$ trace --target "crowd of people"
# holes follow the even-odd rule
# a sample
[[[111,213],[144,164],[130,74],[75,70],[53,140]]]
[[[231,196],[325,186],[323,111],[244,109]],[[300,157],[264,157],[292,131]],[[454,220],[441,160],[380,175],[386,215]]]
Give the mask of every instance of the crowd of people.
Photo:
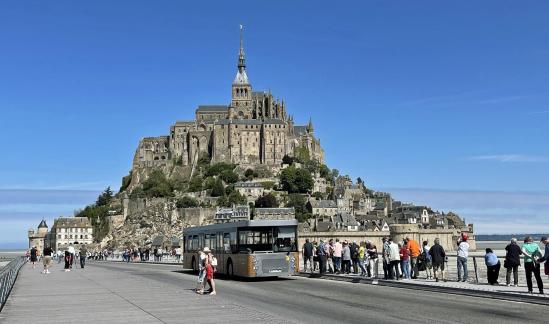
[[[328,241],[312,242],[307,238],[302,248],[303,263],[305,272],[312,272],[339,274],[354,274],[371,278],[381,278],[388,280],[405,280],[416,279],[420,277],[420,273],[424,272],[424,278],[444,281],[448,280],[445,268],[448,260],[446,252],[439,239],[435,239],[431,247],[428,241],[423,241],[421,245],[415,240],[408,237],[399,242],[395,242],[389,237],[383,237],[380,251],[369,239],[359,243],[331,239]],[[541,266],[545,262],[545,274],[549,276],[549,242],[547,237],[542,237],[541,242],[545,247],[545,253],[541,252],[538,244],[534,242],[532,237],[528,236],[524,239],[524,243],[521,248],[514,237],[505,249],[506,253],[503,266],[506,270],[506,285],[518,287],[518,269],[521,265],[521,256],[523,256],[524,268],[529,293],[533,292],[532,276],[535,278],[540,294],[543,294],[543,282],[541,276]],[[462,233],[456,243],[456,259],[457,281],[466,283],[469,279],[468,263],[470,247],[467,234]],[[486,269],[487,280],[490,285],[498,285],[499,272],[502,266],[497,256],[492,249],[487,248],[484,258]],[[377,273],[380,262],[383,270],[383,277]],[[511,274],[514,278],[511,284]]]
[[[446,254],[437,238],[431,248],[428,241],[423,241],[421,247],[418,242],[408,237],[398,243],[389,237],[385,237],[380,252],[374,243],[368,240],[359,243],[355,241],[351,243],[346,240],[332,239],[326,242],[322,239],[318,244],[307,239],[302,249],[305,271],[325,273],[342,274],[348,274],[352,273],[369,278],[380,278],[378,271],[380,260],[383,268],[383,279],[391,280],[408,279],[417,279],[421,271],[425,271],[426,279],[435,278],[438,282],[439,276],[444,279],[443,271]]]

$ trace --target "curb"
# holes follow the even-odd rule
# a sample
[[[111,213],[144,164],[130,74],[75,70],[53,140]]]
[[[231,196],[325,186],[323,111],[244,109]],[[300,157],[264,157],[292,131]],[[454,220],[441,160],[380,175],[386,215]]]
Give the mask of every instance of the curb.
[[[93,260],[93,262],[106,262],[104,263],[110,262],[119,263],[138,264],[148,264],[167,265],[171,265],[173,266],[178,265],[183,266],[183,263],[171,262],[157,262],[151,261],[153,262],[148,261],[142,262],[128,262],[121,260]]]
[[[475,290],[462,288],[434,286],[419,284],[411,282],[401,282],[381,279],[377,279],[377,283],[374,283],[374,279],[355,277],[349,277],[326,274],[322,275],[318,274],[299,273],[294,275],[300,277],[349,282],[353,283],[370,284],[380,286],[427,291],[461,295],[475,297],[496,299],[509,301],[520,302],[549,306],[549,298],[536,296],[537,295],[517,295],[509,293],[490,291]]]

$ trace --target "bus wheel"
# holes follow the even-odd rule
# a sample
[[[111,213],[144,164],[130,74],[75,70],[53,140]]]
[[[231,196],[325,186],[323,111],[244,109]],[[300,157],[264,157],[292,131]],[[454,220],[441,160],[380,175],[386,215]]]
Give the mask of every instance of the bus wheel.
[[[234,270],[232,260],[229,260],[227,263],[227,271],[226,273],[228,278],[234,278]]]
[[[196,260],[194,256],[192,258],[191,266],[193,271],[196,272],[197,270],[196,264]]]

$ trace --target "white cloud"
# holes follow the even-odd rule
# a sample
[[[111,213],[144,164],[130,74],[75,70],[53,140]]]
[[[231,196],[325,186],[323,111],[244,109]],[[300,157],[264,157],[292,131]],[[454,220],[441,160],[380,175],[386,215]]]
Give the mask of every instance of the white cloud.
[[[549,158],[540,156],[531,156],[516,154],[503,154],[501,155],[486,155],[474,156],[467,158],[470,160],[479,160],[492,161],[496,161],[504,163],[511,162],[549,162]]]

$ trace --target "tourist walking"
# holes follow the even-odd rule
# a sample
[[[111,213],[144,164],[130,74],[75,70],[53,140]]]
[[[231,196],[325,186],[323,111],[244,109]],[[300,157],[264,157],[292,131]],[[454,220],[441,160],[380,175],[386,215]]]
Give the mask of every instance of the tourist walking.
[[[549,276],[549,241],[548,237],[544,236],[541,239],[541,243],[544,244],[545,248],[544,249],[544,256],[538,260],[540,267],[542,263],[545,263],[544,270],[545,275]]]
[[[313,256],[314,258],[313,251],[313,247],[312,243],[310,243],[309,239],[306,239],[304,244],[302,248],[303,259],[304,265],[304,271],[307,272],[307,268],[309,265],[310,272],[313,273]]]
[[[484,257],[485,259],[485,264],[487,267],[487,275],[488,283],[491,285],[495,285],[499,284],[498,279],[501,266],[500,262],[495,254],[491,248],[486,248],[486,253]]]
[[[67,272],[71,271],[72,255],[69,251],[70,250],[66,250],[64,256],[64,263],[65,261],[64,267],[64,271]]]
[[[504,264],[504,268],[506,268],[506,285],[509,286],[511,285],[511,272],[513,275],[513,285],[518,288],[518,269],[521,264],[520,261],[520,256],[522,253],[521,249],[517,243],[517,238],[512,238],[510,243],[505,247],[506,253]]]
[[[212,295],[216,295],[216,288],[214,278],[215,267],[217,266],[217,261],[210,251],[206,253],[205,264],[205,278],[210,287],[210,291],[209,294]]]
[[[80,265],[82,269],[85,267],[87,254],[88,252],[86,245],[85,244],[80,247]]]
[[[525,268],[527,284],[529,293],[533,293],[532,274],[534,274],[540,294],[543,294],[543,284],[540,273],[540,264],[538,263],[538,259],[541,259],[541,252],[538,244],[533,242],[533,238],[531,236],[527,236],[524,241],[524,245],[522,247],[522,251],[524,255],[524,268]]]
[[[438,274],[440,270],[440,279],[446,282],[444,275],[446,255],[444,248],[440,244],[439,238],[434,239],[434,245],[429,249],[429,253],[431,257],[432,261],[433,273],[434,277],[437,282],[440,280]]]
[[[368,275],[369,277],[378,278],[378,270],[379,262],[377,249],[376,245],[369,241],[367,241],[368,264]]]
[[[399,253],[400,257],[401,267],[404,279],[411,279],[410,270],[410,266],[409,262],[410,258],[410,251],[408,246],[405,240],[403,245],[399,245],[400,251]]]
[[[74,247],[71,243],[68,248],[68,252],[71,254],[70,261],[70,268],[72,269],[73,267],[74,259],[76,252]]]
[[[394,243],[391,237],[388,239],[389,247],[389,253],[388,257],[389,261],[389,279],[396,280],[398,280],[400,276],[399,272],[400,256],[400,252],[398,244]]]
[[[203,251],[199,251],[198,254],[198,268],[199,272],[198,276],[196,292],[199,294],[203,294],[204,292],[204,282],[206,275],[206,261],[207,255],[210,251],[208,247],[204,247]],[[156,258],[156,254],[155,252],[155,256]]]
[[[422,251],[422,252],[420,256],[425,265],[426,277],[426,279],[433,279],[432,270],[432,259],[430,253],[430,248],[428,244],[428,240],[424,241],[423,240]]]
[[[349,245],[347,241],[346,240],[343,244],[342,253],[342,273],[347,274],[349,274],[351,270],[351,254]]]
[[[47,244],[43,250],[43,265],[44,269],[43,272],[44,274],[48,274],[50,273],[49,268],[51,267],[53,250],[52,251],[51,247],[48,245]]]
[[[182,250],[182,248],[181,247],[177,247],[175,250],[176,262],[181,262]]]
[[[336,269],[336,274],[339,274],[341,271],[341,264],[342,250],[343,248],[341,243],[338,238],[336,241],[334,245],[333,260],[335,264],[334,265]]]
[[[36,247],[37,246],[33,246],[30,251],[30,261],[32,264],[33,269],[35,269],[36,265],[36,263],[38,260],[38,251]]]
[[[421,253],[421,249],[419,244],[416,240],[409,238],[411,237],[406,237],[405,242],[409,250],[410,255],[409,256],[409,262],[411,270],[411,271],[410,275],[412,279],[417,279],[418,273],[418,266],[417,268],[418,258]]]
[[[459,240],[458,238],[457,245],[458,243],[457,260],[458,282],[462,281],[467,283],[468,277],[468,272],[467,265],[468,257],[469,245],[467,241],[468,237],[466,233],[462,233],[462,234]]]

